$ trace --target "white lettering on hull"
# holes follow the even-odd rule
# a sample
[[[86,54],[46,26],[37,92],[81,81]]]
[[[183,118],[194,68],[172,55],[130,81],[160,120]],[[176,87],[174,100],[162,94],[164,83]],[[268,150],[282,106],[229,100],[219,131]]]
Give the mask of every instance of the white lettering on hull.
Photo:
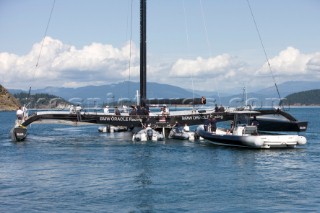
[[[127,122],[139,122],[142,120],[138,118],[126,117],[121,117],[113,116],[109,117],[105,116],[106,117],[99,117],[99,120],[102,121],[112,121]]]

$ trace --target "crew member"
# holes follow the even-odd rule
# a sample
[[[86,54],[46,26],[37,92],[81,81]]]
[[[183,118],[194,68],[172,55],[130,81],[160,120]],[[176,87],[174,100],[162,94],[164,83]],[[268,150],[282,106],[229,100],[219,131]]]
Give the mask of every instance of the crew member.
[[[132,107],[132,109],[130,113],[128,114],[131,115],[137,115],[137,110],[136,106],[132,106],[134,105],[130,106]]]
[[[169,115],[169,109],[165,104],[163,107],[163,114],[165,115]]]
[[[19,122],[20,120],[20,123],[23,118],[23,114],[24,114],[22,109],[20,106],[16,112],[16,115]]]
[[[121,115],[120,111],[116,105],[115,110],[115,115]]]
[[[82,109],[80,105],[78,103],[75,109],[76,109],[76,112],[80,112]]]
[[[258,119],[257,121],[256,116],[254,116],[254,117],[251,124],[253,126],[258,126],[259,124]]]
[[[201,104],[206,104],[206,99],[203,95],[201,98]]]
[[[183,129],[185,132],[189,132],[190,130],[189,126],[188,126],[186,122],[185,125]]]
[[[109,106],[105,106],[104,110],[104,114],[108,114],[109,112]]]

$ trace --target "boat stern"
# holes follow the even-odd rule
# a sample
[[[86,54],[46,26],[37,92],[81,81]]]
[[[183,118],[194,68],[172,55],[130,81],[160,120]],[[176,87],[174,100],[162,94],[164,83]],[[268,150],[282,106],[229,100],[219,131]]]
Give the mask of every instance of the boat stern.
[[[17,126],[19,127],[13,127],[13,129],[11,131],[11,136],[12,140],[17,141],[22,141],[26,138],[27,134],[27,128],[22,126]]]

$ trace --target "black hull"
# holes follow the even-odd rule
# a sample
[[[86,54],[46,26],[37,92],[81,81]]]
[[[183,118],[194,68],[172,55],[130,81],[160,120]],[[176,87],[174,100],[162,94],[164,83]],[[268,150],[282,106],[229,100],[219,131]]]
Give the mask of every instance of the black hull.
[[[36,121],[45,120],[62,120],[74,122],[80,122],[97,124],[117,126],[126,126],[129,128],[138,127],[142,127],[141,123],[148,123],[152,124],[153,128],[163,128],[171,127],[177,122],[181,124],[186,124],[189,126],[194,125],[198,125],[203,124],[205,120],[212,116],[216,117],[218,121],[234,120],[233,119],[234,114],[226,112],[210,113],[205,111],[202,113],[181,115],[177,115],[161,116],[162,115],[150,116],[145,115],[125,116],[121,115],[119,116],[113,115],[109,115],[90,113],[82,113],[80,116],[76,114],[69,113],[63,112],[59,113],[35,114],[32,115],[21,125],[26,126]],[[302,122],[294,120],[287,120],[271,118],[258,117],[259,125],[259,131],[293,131],[298,132],[307,130],[308,122]]]
[[[267,131],[288,132],[301,132],[306,131],[308,126],[308,122],[306,121],[299,121],[291,115],[285,111],[278,109],[267,109],[263,110],[256,110],[258,111],[263,115],[267,115],[266,117],[262,116],[257,117],[257,119],[259,123],[259,131]]]
[[[21,127],[14,127],[11,131],[11,136],[14,141],[21,141],[25,140],[25,139],[27,135],[27,128]]]
[[[298,132],[306,131],[307,130],[308,122],[290,121],[274,119],[262,118],[258,118],[259,126],[259,128],[258,126],[259,131],[275,131],[279,132],[280,131],[287,132],[291,131]]]
[[[249,149],[249,146],[244,142],[243,137],[243,136],[225,135],[216,135],[209,132],[204,131],[204,129],[197,129],[196,133],[203,138],[209,141],[210,141],[210,143],[218,145],[231,146],[244,147],[248,147]],[[250,147],[250,148],[254,148],[252,147]]]
[[[188,140],[189,138],[189,136],[187,136],[179,134],[172,134],[174,135],[170,135],[169,138],[180,140]]]
[[[74,114],[66,112],[56,113],[52,113],[48,112],[47,114],[34,114],[29,117],[22,125],[27,126],[32,123],[37,121],[48,120],[58,120],[76,122],[88,123],[105,125],[120,126],[125,126],[129,128],[138,127],[142,127],[142,124],[151,124],[153,128],[171,128],[177,122],[183,124],[187,124],[188,126],[195,125],[203,124],[205,120],[209,118],[211,114],[209,113],[188,114],[184,115],[172,115],[168,116],[156,115],[151,116],[143,115],[135,115],[131,116],[121,115],[109,115],[90,113],[81,113],[81,115]]]

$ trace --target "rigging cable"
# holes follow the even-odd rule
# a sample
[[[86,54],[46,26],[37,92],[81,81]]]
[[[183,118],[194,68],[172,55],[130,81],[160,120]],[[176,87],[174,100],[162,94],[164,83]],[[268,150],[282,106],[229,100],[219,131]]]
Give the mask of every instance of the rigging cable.
[[[202,0],[199,0],[200,4],[201,10],[202,19],[205,31],[206,39],[207,44],[209,48],[210,58],[212,55],[211,48],[211,44],[210,44],[208,36],[207,25],[205,19],[204,11],[203,7]]]
[[[190,53],[190,44],[189,37],[187,20],[186,11],[185,5],[185,1],[183,1],[184,16],[185,20],[185,26],[187,41],[188,53]],[[194,103],[194,81],[192,71],[191,73],[191,77],[192,87],[193,101]]]
[[[207,45],[209,49],[210,56],[208,57],[212,57],[211,44],[209,41],[208,33],[207,29],[207,25],[205,20],[206,20],[204,11],[203,7],[202,0],[199,0],[200,4],[201,10],[202,19],[205,31]],[[219,101],[221,105],[221,101],[220,94],[217,88],[216,87],[216,83],[214,86],[217,92],[217,93],[219,100]]]
[[[259,29],[257,24],[255,20],[255,15],[254,17],[253,11],[250,4],[249,0],[247,0],[248,6],[250,10],[256,30],[260,41],[260,43],[263,49],[266,60],[270,71],[275,85],[278,96],[281,101],[281,98],[279,90],[276,82],[275,77],[273,73],[273,71],[269,62],[269,61],[266,50],[265,49]]]
[[[35,72],[38,67],[40,58],[42,51],[45,39],[47,35],[47,33],[51,19],[55,4],[55,0],[53,0],[53,2],[51,10],[47,24],[45,31],[44,36],[42,40],[42,41],[39,53],[35,67],[35,71],[33,73],[33,81],[35,77]],[[31,91],[31,87],[30,85],[29,92],[28,96],[30,96]]]
[[[130,11],[130,34],[129,53],[128,71],[128,97],[130,97],[130,88],[131,72],[131,66],[132,50],[132,21],[133,5],[133,0],[131,0]],[[127,29],[128,27],[128,19],[127,21]]]

